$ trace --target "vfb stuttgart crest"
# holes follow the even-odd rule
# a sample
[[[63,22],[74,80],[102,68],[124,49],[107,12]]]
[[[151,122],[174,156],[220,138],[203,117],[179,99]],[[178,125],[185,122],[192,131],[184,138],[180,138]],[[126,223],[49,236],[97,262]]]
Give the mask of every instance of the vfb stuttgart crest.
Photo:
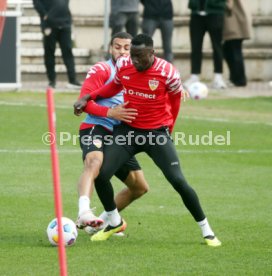
[[[149,80],[149,87],[152,91],[156,90],[159,84],[159,81],[157,80]]]

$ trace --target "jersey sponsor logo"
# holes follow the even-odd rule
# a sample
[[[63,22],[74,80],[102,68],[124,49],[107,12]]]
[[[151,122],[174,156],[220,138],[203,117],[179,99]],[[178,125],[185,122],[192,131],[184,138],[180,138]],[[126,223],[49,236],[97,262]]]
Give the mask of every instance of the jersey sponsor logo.
[[[129,80],[131,78],[128,76],[124,76],[121,78]]]
[[[102,141],[97,139],[96,139],[94,140],[93,141],[93,145],[97,147],[97,148],[101,148],[102,146]]]
[[[156,97],[156,95],[154,94],[150,94],[137,91],[131,90],[133,89],[127,89],[129,90],[125,90],[125,93],[129,95],[134,95],[148,99],[155,99]]]
[[[153,91],[157,89],[159,84],[159,81],[157,80],[149,80],[149,88]]]

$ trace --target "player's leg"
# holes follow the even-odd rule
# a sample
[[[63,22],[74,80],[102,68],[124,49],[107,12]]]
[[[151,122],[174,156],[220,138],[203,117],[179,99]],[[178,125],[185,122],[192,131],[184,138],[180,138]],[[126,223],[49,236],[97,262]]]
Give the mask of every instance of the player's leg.
[[[160,21],[160,25],[162,41],[164,52],[164,57],[167,61],[172,63],[173,62],[172,43],[172,36],[174,27],[173,20],[169,19],[170,20],[161,19]]]
[[[106,212],[108,219],[109,224],[103,229],[91,237],[91,241],[102,241],[107,239],[115,233],[122,231],[126,228],[126,223],[121,217],[117,209],[114,199],[114,191],[110,179],[119,168],[130,159],[132,155],[122,146],[115,144],[105,147],[103,164],[100,171],[99,175],[95,181],[95,186],[97,193]]]
[[[73,46],[72,45],[71,32],[71,28],[69,27],[65,28],[63,28],[60,32],[59,42],[63,60],[66,67],[68,77],[70,85],[71,84],[76,84],[77,82],[76,78],[75,65],[74,58],[72,50]]]
[[[94,181],[98,174],[103,161],[103,142],[102,138],[106,131],[102,127],[96,126],[96,127],[85,129],[80,131],[80,144],[82,151],[82,155],[84,163],[83,171],[80,177],[78,184],[78,194],[79,198],[78,203],[79,209],[78,214],[78,218],[76,223],[78,228],[83,228],[88,225],[93,227],[97,227],[104,223],[102,219],[95,216],[90,208],[91,204],[91,199],[94,187]],[[101,140],[97,139],[98,135],[101,135]],[[96,140],[93,141],[93,137],[96,136]]]
[[[230,80],[234,85],[239,86],[245,86],[247,82],[246,77],[245,71],[244,60],[242,50],[242,39],[232,39],[234,40],[229,40],[224,42],[223,48],[225,60],[226,60],[229,68],[230,76]]]
[[[202,60],[202,53],[203,41],[206,30],[205,18],[202,16],[195,14],[191,14],[190,19],[189,28],[190,36],[191,52],[190,56],[191,72],[191,76],[184,82],[184,86],[188,89],[188,88],[191,84],[200,80],[199,76],[200,76],[201,72]]]
[[[159,25],[159,21],[154,19],[150,19],[144,18],[142,22],[142,32],[145,34],[149,35],[151,37],[153,36],[155,32]]]
[[[222,15],[211,14],[207,16],[207,22],[208,30],[210,37],[212,45],[213,51],[213,55],[214,73],[213,87],[217,89],[222,89],[226,88],[226,85],[222,75],[223,71],[223,50],[222,46],[223,28],[223,23],[224,19]]]
[[[222,73],[223,71],[223,53],[222,46],[223,26],[223,22],[224,20],[223,15],[209,15],[207,18],[207,22],[208,30],[210,37],[212,45],[213,50],[213,54],[214,72],[217,73]]]
[[[110,14],[109,23],[112,30],[111,36],[112,34],[112,36],[117,33],[122,31],[125,25],[126,21],[126,14],[122,12],[117,12],[119,13],[112,13]]]
[[[47,28],[42,30],[43,32],[43,36],[44,56],[44,61],[46,69],[47,76],[49,81],[49,85],[53,87],[54,88],[56,84],[56,80],[55,63],[55,53],[57,38],[57,30],[53,28]]]
[[[143,195],[148,192],[149,187],[140,166],[135,157],[132,157],[129,161],[120,168],[115,174],[122,182],[124,182],[127,187],[123,188],[115,197],[115,202],[119,212],[125,208],[135,200],[139,198]]]
[[[148,192],[149,187],[140,166],[135,157],[132,157],[129,161],[120,168],[115,174],[116,177],[125,183],[126,187],[121,190],[115,197],[115,201],[117,209],[119,212],[125,208],[135,200],[139,198],[147,192]],[[108,223],[108,215],[106,211],[103,211],[99,217],[105,222],[101,229],[105,227]],[[93,235],[98,231],[98,228],[86,227],[85,230],[88,234]],[[123,232],[120,232],[115,234],[119,236],[124,236]]]
[[[126,31],[126,32],[132,35],[133,37],[137,35],[139,26],[139,16],[138,12],[129,12],[131,13],[127,13]]]
[[[206,26],[204,17],[202,16],[192,14],[191,16],[190,23],[189,28],[190,26],[190,32],[191,52],[191,73],[195,75],[199,75],[201,71],[202,57],[202,53],[203,41],[206,30]]]
[[[180,165],[179,159],[174,145],[170,137],[162,133],[156,132],[156,135],[162,135],[164,138],[165,143],[161,143],[150,147],[148,152],[147,152],[156,164],[161,170],[166,178],[181,197],[185,205],[196,221],[201,228],[202,234],[206,241],[208,245],[213,246],[218,246],[222,243],[216,238],[214,233],[211,228],[203,211],[201,206],[197,195],[193,188],[189,185],[184,176],[181,170]]]
[[[232,83],[233,78],[232,74],[233,70],[233,68],[235,65],[233,57],[232,46],[230,42],[231,41],[225,41],[222,47],[223,49],[223,55],[228,67],[229,71],[229,79]]]

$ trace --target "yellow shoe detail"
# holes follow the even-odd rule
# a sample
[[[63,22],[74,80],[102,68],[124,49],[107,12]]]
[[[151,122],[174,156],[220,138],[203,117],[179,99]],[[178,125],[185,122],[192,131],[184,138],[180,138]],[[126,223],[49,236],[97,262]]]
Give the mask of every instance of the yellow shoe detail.
[[[92,242],[93,241],[102,241],[106,240],[111,237],[114,233],[117,233],[123,230],[125,222],[122,220],[120,224],[115,227],[109,225],[107,226],[103,229],[99,231],[90,238]]]
[[[211,237],[204,238],[205,241],[208,246],[215,247],[221,246],[222,243],[221,242],[215,235],[213,238],[209,238]]]

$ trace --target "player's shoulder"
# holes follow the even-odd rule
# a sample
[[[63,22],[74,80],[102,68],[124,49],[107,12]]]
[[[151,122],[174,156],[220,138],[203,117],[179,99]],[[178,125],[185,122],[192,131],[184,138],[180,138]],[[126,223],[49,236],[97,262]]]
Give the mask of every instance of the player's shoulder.
[[[110,65],[109,63],[105,61],[100,61],[102,62],[98,62],[89,68],[89,70],[92,70],[96,72],[101,71],[108,71],[110,69]]]
[[[108,75],[110,71],[111,68],[110,67],[109,63],[108,63],[104,61],[100,62],[97,62],[97,63],[93,65],[88,69],[87,78],[91,77],[93,75]]]
[[[121,56],[117,59],[116,64],[116,66],[119,71],[121,68],[126,67],[132,65],[132,61],[130,57],[131,56]]]
[[[179,74],[178,70],[176,69],[174,65],[167,61],[161,58],[156,57],[155,59],[154,68],[153,66],[154,70],[155,70],[160,72],[162,76],[169,77],[173,76],[174,75]]]

